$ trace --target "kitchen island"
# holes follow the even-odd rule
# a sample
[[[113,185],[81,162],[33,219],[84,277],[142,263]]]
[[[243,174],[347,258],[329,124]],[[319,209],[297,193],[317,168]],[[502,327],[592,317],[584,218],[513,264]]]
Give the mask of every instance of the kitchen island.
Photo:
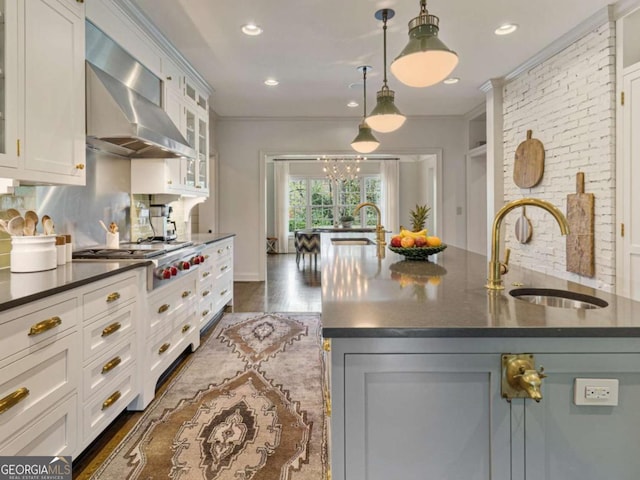
[[[330,360],[331,458],[333,479],[443,478],[488,479],[636,479],[640,471],[640,460],[634,451],[640,443],[640,418],[635,411],[640,402],[640,303],[528,270],[513,268],[505,277],[505,291],[486,290],[487,258],[451,246],[426,262],[407,262],[403,257],[374,245],[331,245],[332,234],[322,234],[322,283],[323,333]],[[537,373],[544,367],[539,404],[529,398],[503,399],[503,359],[507,353],[530,355]],[[510,290],[523,287],[542,287],[591,295],[608,304],[605,308],[584,309],[547,307],[511,297]],[[584,385],[600,388],[603,398],[588,398]]]

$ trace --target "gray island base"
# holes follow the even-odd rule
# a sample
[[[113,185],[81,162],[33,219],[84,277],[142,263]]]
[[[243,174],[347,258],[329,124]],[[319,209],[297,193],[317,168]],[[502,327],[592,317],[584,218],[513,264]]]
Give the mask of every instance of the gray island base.
[[[385,249],[384,259],[377,256],[377,246],[334,246],[322,236],[323,333],[325,338],[330,389],[330,443],[332,478],[336,480],[440,479],[489,480],[635,480],[640,478],[640,339],[640,303],[534,272],[515,268],[505,277],[506,290],[491,294],[484,288],[487,267],[486,258],[451,246],[420,267]],[[508,353],[532,354],[536,369],[544,368],[540,403],[528,398],[503,399],[502,357]],[[510,296],[513,282],[518,286],[552,288],[592,295],[609,303],[608,307],[590,310],[539,306]]]

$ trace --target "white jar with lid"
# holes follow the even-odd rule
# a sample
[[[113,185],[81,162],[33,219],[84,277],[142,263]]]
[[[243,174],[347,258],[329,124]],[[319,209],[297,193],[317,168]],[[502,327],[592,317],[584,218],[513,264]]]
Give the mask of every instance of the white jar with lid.
[[[64,235],[57,235],[56,238],[57,263],[58,266],[66,264],[66,239]]]

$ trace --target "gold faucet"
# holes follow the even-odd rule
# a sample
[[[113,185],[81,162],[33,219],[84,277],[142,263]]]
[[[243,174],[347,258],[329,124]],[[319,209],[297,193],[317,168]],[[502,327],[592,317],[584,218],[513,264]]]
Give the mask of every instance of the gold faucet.
[[[507,273],[508,255],[509,251],[507,249],[507,256],[505,262],[499,262],[500,228],[503,220],[507,213],[518,207],[530,205],[539,207],[549,212],[559,224],[562,236],[569,234],[569,227],[566,219],[562,212],[552,204],[544,200],[533,198],[524,198],[507,203],[496,214],[493,223],[491,245],[491,259],[489,263],[488,281],[486,288],[493,290],[499,290],[504,288],[501,276]]]
[[[386,245],[384,228],[381,224],[381,212],[379,208],[374,204],[370,202],[363,202],[356,206],[354,210],[354,216],[358,214],[359,210],[363,207],[367,206],[371,207],[375,209],[377,215],[376,236],[376,243],[383,246]]]

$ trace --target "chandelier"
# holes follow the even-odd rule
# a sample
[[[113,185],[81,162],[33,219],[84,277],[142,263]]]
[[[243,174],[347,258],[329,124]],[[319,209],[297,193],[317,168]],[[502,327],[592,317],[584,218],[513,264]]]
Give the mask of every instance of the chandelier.
[[[323,163],[323,172],[328,179],[335,181],[352,180],[358,178],[360,170],[360,164],[368,158],[360,156],[342,157],[335,157],[323,156],[317,158],[318,161]]]

